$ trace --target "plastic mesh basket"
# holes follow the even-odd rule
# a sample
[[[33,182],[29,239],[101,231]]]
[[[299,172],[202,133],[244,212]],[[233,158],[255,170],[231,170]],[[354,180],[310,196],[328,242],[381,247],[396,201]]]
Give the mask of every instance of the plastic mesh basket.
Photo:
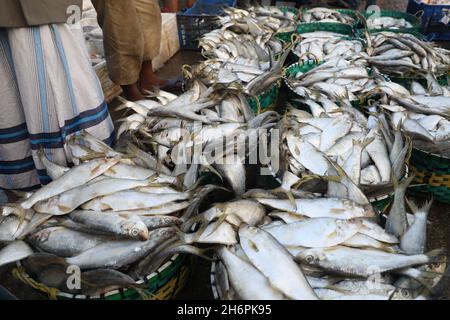
[[[217,17],[225,6],[236,6],[236,0],[218,1],[208,0],[210,1],[197,1],[197,4],[192,8],[187,11],[177,13],[177,21],[179,38],[180,48],[186,50],[200,50],[198,45],[199,43],[199,39],[205,34],[217,29]]]
[[[252,109],[257,113],[259,113],[275,108],[278,100],[281,85],[281,81],[278,81],[271,86],[267,90],[256,97],[251,97],[247,99]]]
[[[396,29],[390,28],[383,28],[375,29],[369,28],[369,32],[380,32],[387,31],[401,33],[420,33],[420,29],[421,23],[418,17],[411,14],[399,11],[385,10],[380,10],[380,17],[390,17],[398,19],[404,19],[412,24],[412,28],[400,28]],[[370,19],[371,14],[365,13],[363,15],[366,19]]]
[[[289,82],[289,78],[300,72],[304,73],[309,71],[313,69],[319,65],[316,61],[308,60],[309,61],[295,63],[285,68],[284,73],[284,82],[288,89],[286,97],[287,98],[287,102],[296,108],[304,110],[310,112],[309,108],[305,105],[297,100],[299,99],[299,95],[295,91]]]
[[[415,183],[424,185],[410,188],[410,193],[418,195],[432,195],[437,201],[445,203],[450,203],[450,158],[445,157],[414,148],[413,149],[410,164],[411,171],[415,174]]]

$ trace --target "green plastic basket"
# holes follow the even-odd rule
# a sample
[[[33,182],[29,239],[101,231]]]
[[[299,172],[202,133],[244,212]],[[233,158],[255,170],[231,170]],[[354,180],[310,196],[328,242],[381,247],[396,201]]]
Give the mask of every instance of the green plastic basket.
[[[285,32],[277,33],[276,36],[278,39],[286,43],[289,43],[291,40],[293,34],[295,34],[295,31],[291,31],[293,32]],[[291,12],[295,14],[297,18],[299,10],[297,8],[293,7],[282,6],[277,8],[284,12]]]
[[[422,196],[431,195],[438,201],[444,203],[450,203],[450,158],[445,157],[414,148],[412,154],[410,161],[410,167],[415,176],[415,183],[424,184],[425,185],[410,188],[411,194],[420,195]]]
[[[386,195],[385,197],[377,198],[370,199],[370,202],[375,209],[382,213],[384,213],[386,210],[391,204],[394,199],[394,195],[393,194],[391,195]]]
[[[354,30],[352,26],[347,24],[339,23],[330,23],[316,22],[314,23],[299,23],[297,27],[297,34],[309,33],[319,31],[325,31],[337,33],[349,36],[354,36]]]
[[[278,81],[271,86],[267,90],[256,97],[250,97],[247,99],[250,106],[256,113],[260,113],[276,107],[278,100],[281,85],[281,81]]]
[[[409,88],[411,87],[413,81],[415,81],[419,83],[426,88],[428,84],[426,79],[422,78],[414,78],[416,79],[409,78],[405,78],[389,77],[390,80],[403,86]],[[442,75],[437,78],[438,83],[442,86],[446,86],[450,85],[449,75]]]
[[[293,106],[298,109],[304,110],[305,111],[310,112],[309,107],[298,101],[299,96],[292,87],[289,82],[289,77],[300,72],[308,72],[316,67],[321,63],[311,60],[307,60],[309,61],[295,63],[285,68],[284,73],[284,82],[288,89],[286,96],[286,101]]]
[[[357,27],[360,22],[357,15],[356,15],[355,11],[346,9],[337,9],[338,12],[352,16],[355,20],[355,24],[348,24],[336,22],[337,23],[327,22],[321,22],[305,23],[299,22],[297,29],[297,34],[308,33],[318,31],[325,31],[339,33],[344,35],[353,36]],[[303,10],[307,12],[307,9]]]
[[[292,87],[289,82],[289,78],[290,76],[299,72],[307,72],[311,70],[321,64],[322,62],[318,63],[313,60],[310,60],[302,62],[297,62],[287,67],[284,71],[284,80],[285,84],[288,88],[286,97],[288,103],[289,103],[296,108],[309,112],[311,111],[308,106],[298,101],[300,97],[295,91]],[[365,103],[364,101],[358,101],[352,101],[350,102],[352,106],[360,110],[362,110]],[[338,101],[335,102],[339,105]],[[369,70],[370,75],[371,70]]]
[[[400,19],[404,19],[412,24],[414,26],[411,28],[407,28],[393,29],[389,28],[373,29],[369,29],[369,33],[387,31],[399,33],[420,33],[421,26],[421,22],[419,18],[411,14],[405,12],[388,10],[381,10],[380,17],[390,17]],[[363,15],[366,19],[372,15],[367,13],[363,13]]]
[[[291,50],[291,54],[292,53],[288,58],[291,62],[291,64],[296,62],[300,61],[301,56],[297,54],[294,49],[296,48],[294,46]],[[361,42],[364,49],[366,46],[366,42],[364,39],[360,38],[356,38],[349,36],[344,35],[339,39],[347,41],[348,40],[353,40]]]
[[[193,261],[192,257],[184,255],[175,255],[155,272],[152,274],[146,277],[145,281],[138,281],[137,284],[147,284],[147,289],[143,290],[151,297],[151,300],[170,300],[175,298],[184,287],[187,282]],[[57,293],[57,300],[111,300],[115,301],[122,300],[140,300],[141,298],[137,291],[133,289],[122,289],[118,290],[115,290],[100,296],[94,296],[78,295],[61,292]],[[25,270],[22,270],[24,278],[30,279]],[[24,269],[19,262],[17,270]]]

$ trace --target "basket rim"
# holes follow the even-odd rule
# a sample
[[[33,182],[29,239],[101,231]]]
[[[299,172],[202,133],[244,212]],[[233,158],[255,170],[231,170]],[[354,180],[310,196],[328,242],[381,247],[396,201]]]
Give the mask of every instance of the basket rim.
[[[91,296],[76,294],[72,294],[64,292],[58,291],[57,296],[59,297],[78,300],[84,300],[93,299],[93,300],[106,298],[115,295],[120,294],[123,292],[128,292],[134,290],[131,288],[127,289],[117,289],[109,292],[102,295],[95,296]],[[146,283],[154,278],[157,278],[159,275],[161,273],[167,269],[182,258],[181,254],[176,254],[154,272],[151,274],[145,277],[145,280],[136,280],[136,284],[140,285]],[[17,267],[23,267],[21,261],[16,262]],[[25,274],[29,277],[32,278],[28,273]]]
[[[343,36],[338,39],[340,40],[353,41],[357,41],[363,44],[364,50],[366,46],[366,41],[363,39],[350,36],[347,36],[343,34],[341,35]],[[291,49],[291,52],[300,59],[301,56],[295,51],[295,49],[301,43],[300,41],[297,45],[297,46],[293,46]]]
[[[283,79],[279,79],[273,83],[265,90],[256,96],[258,98],[263,96],[267,94],[276,87],[281,88],[281,81]],[[252,96],[248,96],[247,95],[248,99],[254,99],[256,98]]]
[[[435,157],[443,159],[448,160],[450,161],[450,157],[439,155],[432,152],[429,152],[419,148],[413,146],[413,152],[414,150],[419,151],[428,155],[434,156]]]
[[[295,67],[299,66],[303,66],[307,64],[305,63],[313,63],[314,67],[313,69],[321,64],[322,62],[317,63],[319,62],[312,60],[308,60],[306,61],[302,61],[296,62],[284,68],[283,73],[283,80],[284,82],[291,91],[296,94],[295,90],[292,87],[288,78],[287,72]]]
[[[300,22],[300,20],[297,24],[298,26],[309,25],[330,25],[347,26],[353,29],[354,29],[354,24],[345,23],[339,22]]]
[[[392,16],[394,14],[398,14],[402,16],[406,20],[414,25],[414,24],[416,25],[412,27],[420,27],[421,23],[419,18],[410,13],[396,10],[380,10],[380,17],[390,17],[397,18]],[[362,14],[365,19],[370,18],[370,16],[367,12],[363,12]],[[410,28],[403,28],[406,29],[412,29]]]

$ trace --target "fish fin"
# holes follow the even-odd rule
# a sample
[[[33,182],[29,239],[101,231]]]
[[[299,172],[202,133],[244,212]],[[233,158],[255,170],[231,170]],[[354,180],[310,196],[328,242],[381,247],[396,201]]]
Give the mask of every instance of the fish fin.
[[[34,194],[31,192],[27,192],[16,190],[11,190],[12,193],[23,200],[25,200],[31,197]]]
[[[196,197],[192,200],[191,204],[185,211],[185,212],[181,218],[184,221],[186,221],[196,214],[198,211],[198,209],[206,196],[210,193],[216,190],[220,190],[228,192],[232,192],[231,191],[225,188],[213,185],[205,185],[207,186],[202,186]],[[191,192],[192,194],[197,190],[192,190]]]
[[[408,197],[405,197],[406,202],[410,208],[413,212],[414,214],[418,212],[419,210],[419,209],[416,203],[412,200],[408,199]]]
[[[215,223],[216,224],[212,231],[207,234],[206,237],[210,236],[212,234],[218,230],[221,225],[225,222],[229,214],[223,213],[225,214],[221,214],[218,219]],[[203,231],[202,233],[197,233],[196,238],[195,236],[196,241],[203,235]],[[237,216],[236,218],[238,218]]]
[[[287,190],[283,188],[278,188],[271,191],[274,193],[280,192],[286,195],[295,211],[297,210],[297,206],[295,198],[291,190]]]
[[[416,175],[412,174],[406,179],[405,179],[399,183],[398,187],[403,189],[404,190],[405,190],[409,187],[413,180],[414,180],[415,176]]]
[[[207,169],[212,173],[215,175],[223,182],[223,178],[221,174],[211,165],[207,164],[204,164],[200,169],[200,170],[204,170],[203,168]]]
[[[208,222],[203,214],[199,214],[199,215],[194,216],[187,220],[188,221],[183,222],[181,226],[180,225],[181,230],[189,230],[196,224],[203,224],[208,223]]]
[[[361,141],[356,141],[356,145],[360,146],[362,151],[363,150],[367,148],[366,147],[370,145],[375,139],[375,137],[370,137],[372,138],[367,138]],[[355,140],[354,143],[355,145]]]
[[[430,199],[432,200],[427,201],[421,209],[421,211],[428,212],[429,212],[434,202],[434,198]]]
[[[442,275],[439,273],[434,272],[430,271],[423,271],[421,269],[419,275],[413,278],[413,279],[417,281],[433,293],[435,290],[435,281],[436,277],[438,277]]]
[[[407,198],[405,198],[407,203],[415,215],[418,212],[424,212],[428,213],[433,204],[434,200],[434,198],[433,198],[425,203],[423,207],[419,208],[415,202]]]
[[[430,264],[437,263],[441,262],[446,259],[445,254],[446,250],[442,248],[438,249],[436,249],[431,251],[427,253],[424,254],[429,258],[430,262],[429,262]]]

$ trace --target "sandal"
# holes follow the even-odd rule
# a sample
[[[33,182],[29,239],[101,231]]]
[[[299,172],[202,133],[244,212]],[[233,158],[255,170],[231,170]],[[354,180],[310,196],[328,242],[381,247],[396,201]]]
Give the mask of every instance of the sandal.
[[[168,91],[180,91],[183,89],[184,81],[183,77],[177,77],[179,78],[169,79],[166,80],[166,84],[164,86],[160,87],[161,90]]]

